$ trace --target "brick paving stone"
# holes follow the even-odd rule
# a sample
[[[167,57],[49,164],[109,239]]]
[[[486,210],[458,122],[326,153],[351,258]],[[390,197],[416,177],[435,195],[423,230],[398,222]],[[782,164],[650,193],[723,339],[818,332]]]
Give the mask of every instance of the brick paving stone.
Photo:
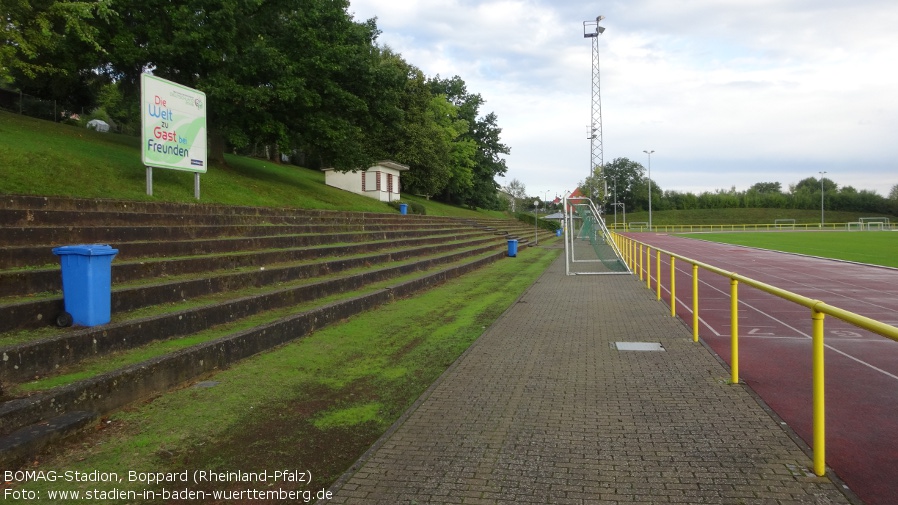
[[[858,503],[828,478],[809,477],[810,458],[742,385],[727,385],[728,370],[703,345],[691,342],[691,332],[633,275],[564,275],[564,257],[560,257],[447,371],[358,462],[332,486],[332,504],[565,503],[652,504],[661,503],[778,504],[839,504]],[[659,342],[664,348],[659,352],[616,350],[615,342]]]

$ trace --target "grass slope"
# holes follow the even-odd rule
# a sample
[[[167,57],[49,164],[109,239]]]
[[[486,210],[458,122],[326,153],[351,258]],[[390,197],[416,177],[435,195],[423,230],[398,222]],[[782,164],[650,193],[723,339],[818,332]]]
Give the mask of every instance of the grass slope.
[[[25,194],[149,201],[196,202],[193,196],[194,174],[187,172],[159,169],[153,170],[153,196],[146,195],[146,169],[141,163],[138,138],[108,133],[99,133],[83,128],[54,123],[0,111],[0,194]],[[233,205],[322,209],[376,212],[397,212],[385,203],[324,185],[324,173],[291,165],[281,165],[258,159],[227,155],[227,166],[211,166],[206,174],[201,175],[201,202]],[[426,207],[428,215],[466,217],[506,217],[503,213],[471,210],[450,206],[404,194],[403,201],[420,203]]]

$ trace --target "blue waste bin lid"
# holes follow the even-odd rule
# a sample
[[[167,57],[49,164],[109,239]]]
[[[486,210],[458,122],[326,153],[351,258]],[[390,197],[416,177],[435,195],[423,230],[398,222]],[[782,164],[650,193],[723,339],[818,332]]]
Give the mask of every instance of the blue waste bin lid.
[[[57,247],[52,249],[53,253],[58,256],[76,254],[74,255],[91,256],[116,255],[119,251],[106,244],[81,244],[79,245],[72,245]]]

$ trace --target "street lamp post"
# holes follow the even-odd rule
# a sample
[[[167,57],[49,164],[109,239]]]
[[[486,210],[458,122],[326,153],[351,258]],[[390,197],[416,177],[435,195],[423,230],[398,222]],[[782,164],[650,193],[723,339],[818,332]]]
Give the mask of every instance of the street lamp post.
[[[625,203],[623,202],[619,202],[614,204],[615,208],[615,214],[616,212],[617,205],[621,207],[623,211],[623,226],[625,231],[626,229],[626,210]],[[615,231],[617,228],[617,221],[615,221]]]
[[[535,240],[534,245],[538,245],[538,208],[539,200],[540,199],[536,198],[534,204],[535,209],[534,213],[535,235]]]
[[[616,189],[616,178],[613,185],[614,197],[613,208],[614,206],[614,219],[615,233],[617,230],[617,207],[618,205]]]
[[[824,226],[825,221],[824,218],[824,195],[823,174],[828,173],[825,171],[818,172],[821,176],[820,180],[821,188],[821,226],[820,224],[821,230]]]
[[[655,152],[654,150],[644,150],[643,152],[648,155],[648,206],[649,218],[648,227],[651,232],[652,229],[652,218],[651,187],[651,154]]]

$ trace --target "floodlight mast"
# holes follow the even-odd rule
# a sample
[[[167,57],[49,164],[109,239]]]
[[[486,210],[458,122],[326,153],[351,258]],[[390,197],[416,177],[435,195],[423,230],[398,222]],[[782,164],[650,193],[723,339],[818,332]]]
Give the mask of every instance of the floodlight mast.
[[[601,177],[604,182],[604,192],[602,196],[602,209],[607,198],[607,181],[604,176],[602,122],[600,88],[599,51],[598,36],[606,30],[598,24],[606,17],[600,15],[593,21],[583,21],[584,38],[592,38],[592,88],[591,111],[591,124],[589,133],[590,145],[590,173]]]

